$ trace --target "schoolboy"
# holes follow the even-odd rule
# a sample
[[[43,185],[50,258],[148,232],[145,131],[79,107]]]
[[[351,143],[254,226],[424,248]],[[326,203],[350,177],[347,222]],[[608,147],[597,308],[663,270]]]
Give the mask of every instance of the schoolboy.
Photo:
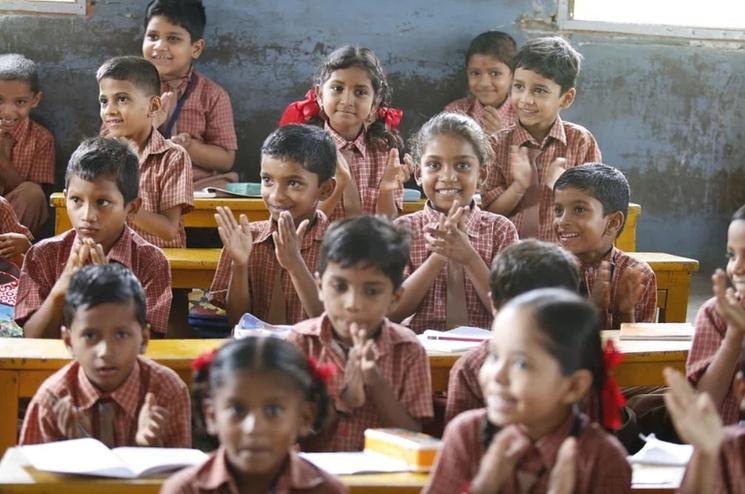
[[[74,360],[45,380],[30,402],[21,431],[20,444],[34,444],[90,436],[100,440],[109,446],[142,446],[187,447],[191,446],[190,402],[187,387],[174,371],[141,356],[149,342],[149,327],[146,321],[146,302],[142,287],[131,271],[119,263],[84,266],[72,276],[65,298],[63,339]]]
[[[204,7],[201,1],[189,0],[154,0],[147,6],[145,17],[145,34],[142,47],[143,56],[155,65],[160,76],[163,105],[156,125],[163,135],[186,149],[192,161],[194,191],[209,186],[224,187],[226,183],[238,181],[238,174],[231,171],[234,164],[237,142],[230,97],[223,88],[194,69],[193,64],[202,54],[205,46],[204,33],[206,19]]]
[[[501,306],[522,293],[539,288],[562,287],[577,293],[580,283],[578,260],[570,253],[558,245],[532,239],[527,239],[507,247],[494,258],[489,279],[490,295],[493,306],[492,311],[495,316]],[[484,398],[478,378],[481,367],[489,354],[489,342],[485,341],[481,344],[458,359],[450,371],[445,414],[445,423],[464,411],[484,407]]]
[[[288,340],[298,345],[307,355],[325,363],[332,363],[337,371],[329,383],[329,392],[333,399],[331,418],[326,427],[319,435],[300,446],[305,450],[340,451],[362,450],[364,429],[378,427],[399,427],[411,430],[420,430],[422,421],[432,417],[431,386],[428,357],[412,331],[389,321],[385,316],[400,296],[403,273],[408,257],[409,242],[407,234],[381,217],[361,216],[342,220],[331,227],[324,239],[316,278],[319,298],[323,301],[325,310],[323,316],[296,324],[288,336]]]
[[[465,56],[465,68],[470,96],[450,102],[442,111],[464,113],[477,121],[488,135],[492,135],[517,123],[517,116],[510,102],[509,97],[512,80],[512,62],[517,49],[515,41],[509,34],[498,31],[488,31],[478,35],[471,41]]]
[[[104,126],[104,132],[108,137],[125,138],[133,144],[139,156],[141,206],[129,219],[131,227],[147,241],[159,247],[186,247],[182,215],[192,209],[193,201],[191,160],[184,148],[165,139],[153,126],[153,118],[161,107],[159,75],[153,64],[142,58],[129,56],[111,58],[99,68],[96,75],[99,86],[100,115]]]
[[[263,143],[261,150],[261,195],[272,218],[268,220],[249,223],[243,214],[237,222],[228,208],[219,208],[216,218],[220,236],[224,246],[210,292],[210,299],[215,305],[226,308],[230,323],[237,322],[243,313],[249,312],[263,320],[275,324],[294,324],[323,313],[312,274],[317,267],[323,237],[328,226],[328,219],[318,207],[319,203],[328,197],[334,189],[337,152],[333,140],[322,128],[306,125],[289,125],[273,131]]]
[[[586,128],[562,120],[559,113],[573,104],[576,94],[575,86],[582,56],[560,37],[544,37],[528,41],[518,52],[514,60],[514,70],[510,100],[519,120],[518,124],[497,134],[495,148],[496,159],[482,191],[482,204],[485,209],[507,216],[514,222],[521,238],[535,237],[546,241],[556,241],[552,225],[553,219],[552,187],[563,170],[583,163],[601,160],[600,150],[592,134]]]
[[[54,184],[55,149],[53,136],[47,129],[29,118],[31,111],[39,105],[44,93],[40,90],[37,65],[31,60],[19,54],[2,54],[0,58],[0,192],[11,204],[22,224],[29,228],[33,233],[37,233],[48,219],[47,200],[47,191],[43,190]]]
[[[73,229],[57,236],[40,241],[28,251],[21,273],[14,318],[22,326],[26,337],[58,338],[63,316],[64,298],[72,275],[86,264],[119,263],[131,269],[143,285],[147,299],[147,320],[152,331],[158,334],[165,334],[171,304],[170,271],[167,259],[159,249],[146,241],[126,225],[127,219],[137,212],[141,202],[138,196],[138,160],[136,154],[123,142],[98,137],[83,141],[71,156],[65,176],[65,198],[68,215]]]
[[[12,206],[4,197],[0,196],[0,257],[15,263],[20,267],[23,259],[23,255],[27,252],[31,245],[33,237],[29,229],[20,223]]]
[[[559,177],[554,186],[555,234],[560,244],[579,259],[582,284],[580,291],[586,293],[598,308],[605,320],[605,329],[619,329],[622,322],[655,322],[657,306],[655,273],[646,262],[638,260],[614,247],[614,242],[623,229],[628,209],[630,190],[628,182],[624,175],[616,168],[599,163],[589,163],[567,170]]]

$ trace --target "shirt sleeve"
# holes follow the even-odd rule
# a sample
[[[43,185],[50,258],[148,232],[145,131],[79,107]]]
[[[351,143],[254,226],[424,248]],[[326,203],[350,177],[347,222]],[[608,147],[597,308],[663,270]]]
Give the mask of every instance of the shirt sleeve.
[[[478,376],[474,374],[474,370],[471,364],[475,350],[470,351],[458,359],[452,368],[449,377],[445,415],[445,423],[448,423],[461,413],[468,410],[479,408],[483,406],[483,401],[473,385],[479,386],[478,381]]]
[[[171,279],[171,274],[169,265],[167,260],[160,250],[156,248],[151,255],[152,262],[148,263],[150,269],[146,269],[140,276],[140,282],[142,283],[147,302],[147,320],[154,332],[164,334],[167,332],[168,322],[172,300]]]
[[[176,148],[168,150],[167,154],[164,158],[166,161],[162,177],[160,178],[161,186],[160,211],[164,211],[176,207],[180,207],[183,215],[193,209],[193,189],[192,166],[191,160],[184,148],[176,145]]]
[[[66,439],[59,430],[56,423],[56,418],[44,398],[46,390],[43,386],[37,392],[28,406],[21,430],[19,441],[19,445],[39,444]]]
[[[211,303],[218,307],[225,309],[228,290],[230,281],[232,274],[232,262],[230,257],[224,249],[222,249],[217,268],[210,289],[208,298]]]
[[[632,471],[622,446],[613,438],[606,438],[602,441],[593,445],[587,444],[583,446],[592,449],[592,459],[594,467],[590,475],[588,488],[584,492],[595,492],[607,494],[626,494],[631,493]]]
[[[647,265],[647,270],[642,281],[643,288],[639,302],[636,307],[635,314],[635,318],[636,322],[656,322],[657,300],[657,286],[655,273]]]
[[[686,364],[686,374],[689,381],[692,385],[696,386],[698,382],[712,361],[715,354],[722,342],[724,338],[726,330],[726,325],[716,311],[715,299],[711,299],[702,306],[697,315],[695,323],[695,331],[691,347]]]
[[[219,146],[229,151],[233,151],[237,150],[237,139],[234,124],[234,117],[230,98],[228,94],[224,89],[218,88],[216,97],[213,104],[206,115],[205,143]]]
[[[160,379],[162,387],[161,391],[155,393],[158,405],[165,407],[168,411],[168,420],[169,428],[163,439],[163,447],[190,448],[192,443],[191,428],[191,409],[190,404],[189,391],[185,384],[175,373],[169,373]]]
[[[444,433],[442,447],[438,455],[427,486],[423,489],[422,494],[455,494],[464,492],[471,480],[470,473],[471,468],[470,461],[472,455],[477,454],[468,448],[468,431],[461,430],[462,419],[460,417],[446,426]]]
[[[42,303],[48,296],[55,282],[54,275],[54,269],[46,262],[40,249],[36,246],[32,246],[26,254],[20,275],[14,311],[14,320],[19,326],[23,326],[27,321],[39,308]]]
[[[486,208],[500,196],[503,194],[508,187],[507,171],[509,168],[509,148],[508,137],[505,135],[495,140],[494,145],[495,157],[494,161],[488,170],[488,174],[483,186],[481,193],[481,203],[483,208]]]
[[[403,378],[403,388],[400,400],[402,404],[406,409],[410,416],[420,419],[433,417],[432,392],[431,377],[428,358],[423,347],[417,343],[413,343],[408,345],[411,349],[406,352],[410,354],[405,361],[409,363],[406,374]]]

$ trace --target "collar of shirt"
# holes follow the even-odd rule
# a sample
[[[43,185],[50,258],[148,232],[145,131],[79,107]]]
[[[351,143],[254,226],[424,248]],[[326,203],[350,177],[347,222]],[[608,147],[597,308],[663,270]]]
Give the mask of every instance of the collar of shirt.
[[[187,72],[179,81],[179,83],[176,87],[175,92],[177,97],[181,97],[184,93],[194,71],[193,63],[189,68]],[[171,84],[167,81],[161,79],[161,92],[173,91]]]
[[[542,143],[538,143],[528,131],[519,121],[512,132],[510,141],[512,145],[522,146],[527,143],[532,147],[540,149],[544,149],[549,143],[551,139],[557,140],[565,145],[567,144],[566,134],[563,123],[559,115],[557,117],[548,134],[544,139]]]
[[[117,241],[112,246],[107,255],[107,259],[110,261],[115,261],[125,266],[132,266],[132,242],[130,241],[132,234],[132,230],[125,224],[122,233]]]
[[[471,204],[467,207],[463,217],[463,221],[464,229],[467,235],[472,238],[478,238],[480,233],[479,228],[481,222],[482,212],[472,199]],[[429,201],[427,201],[423,210],[426,219],[427,219],[427,227],[435,227],[439,221],[441,213],[434,208]]]
[[[300,250],[303,251],[311,247],[314,242],[322,241],[329,223],[327,216],[321,210],[316,210],[316,214],[313,223],[306,232],[301,243]],[[277,231],[278,226],[276,222],[272,220],[267,220],[259,226],[258,230],[253,236],[253,244],[259,244],[265,242],[271,237],[272,233]]]
[[[562,443],[571,433],[578,416],[574,413],[570,413],[566,419],[557,427],[553,431],[533,442],[524,432],[521,428],[516,426],[519,433],[525,436],[532,444],[525,455],[518,462],[517,469],[537,472],[542,470],[544,473],[550,471],[555,462],[558,451]],[[584,417],[580,417],[582,426],[584,426],[586,421]]]
[[[150,155],[154,155],[161,154],[167,151],[169,147],[166,140],[158,130],[153,127],[150,136],[139,160],[140,168],[145,163]]]
[[[325,311],[320,317],[314,320],[312,324],[302,324],[295,326],[294,330],[302,334],[318,336],[322,344],[326,347],[333,348],[334,332],[330,319]],[[381,325],[380,330],[375,338],[375,344],[377,355],[381,357],[386,354],[391,352],[394,346],[400,343],[405,343],[409,341],[401,337],[391,326],[391,322],[386,318],[384,318]]]
[[[137,411],[140,383],[141,369],[140,358],[138,356],[130,374],[124,382],[124,383],[111,393],[104,393],[98,390],[90,381],[86,375],[82,367],[78,363],[78,370],[77,377],[79,389],[80,403],[80,407],[84,409],[89,409],[95,405],[101,398],[107,398],[116,402],[125,412],[132,421],[137,419]]]
[[[590,264],[580,263],[580,270],[583,274],[589,271],[599,268],[600,264],[604,261],[609,262],[611,266],[615,266],[617,258],[620,252],[614,245],[607,253],[594,263]]]
[[[366,132],[364,128],[354,141],[349,141],[340,135],[330,126],[328,122],[325,122],[324,127],[326,131],[330,134],[334,141],[337,149],[341,150],[345,148],[354,150],[356,148],[359,153],[364,157],[366,157],[367,148],[366,139]]]
[[[30,117],[26,117],[13,128],[9,133],[14,140],[16,144],[24,139],[30,129],[31,123]]]

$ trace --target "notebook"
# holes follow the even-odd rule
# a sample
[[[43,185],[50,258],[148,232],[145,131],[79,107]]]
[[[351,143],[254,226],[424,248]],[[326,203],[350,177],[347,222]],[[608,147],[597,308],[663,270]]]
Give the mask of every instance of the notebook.
[[[413,470],[405,461],[398,459],[379,453],[368,451],[362,452],[341,452],[319,453],[300,453],[301,457],[312,463],[319,468],[324,470],[334,475],[345,475],[371,473],[384,473],[405,472]]]
[[[253,336],[274,336],[282,338],[291,331],[292,325],[274,325],[266,322],[249,313],[245,313],[233,329],[233,337],[238,339]]]
[[[694,326],[688,323],[622,323],[620,328],[619,339],[629,341],[645,341],[654,340],[677,341],[690,341],[694,333]]]
[[[486,329],[466,326],[462,326],[446,331],[426,330],[421,334],[417,336],[420,342],[426,350],[435,352],[452,353],[462,352],[476,347],[490,337],[490,331]]]
[[[657,439],[653,433],[647,436],[640,435],[645,441],[643,448],[633,455],[628,458],[631,463],[674,466],[683,466],[687,465],[693,452],[693,446],[685,444],[677,444],[664,441]]]

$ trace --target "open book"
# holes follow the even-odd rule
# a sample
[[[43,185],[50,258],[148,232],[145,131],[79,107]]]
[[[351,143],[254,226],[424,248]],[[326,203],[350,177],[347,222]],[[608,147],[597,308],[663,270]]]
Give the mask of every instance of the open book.
[[[645,443],[642,449],[632,456],[627,459],[632,463],[658,465],[679,466],[684,466],[688,464],[693,452],[693,446],[686,444],[677,444],[664,441],[657,439],[653,433],[646,436],[641,436]]]
[[[622,323],[619,335],[619,340],[634,341],[662,340],[669,341],[689,341],[693,338],[694,328],[690,323]]]
[[[465,351],[475,347],[490,337],[490,331],[486,329],[466,326],[462,326],[446,331],[426,330],[421,334],[417,336],[420,342],[426,350],[438,352],[452,353]]]
[[[194,198],[214,198],[218,197],[223,198],[256,198],[261,197],[261,184],[257,183],[229,183],[223,188],[211,186],[194,192]]]
[[[292,325],[274,325],[266,322],[249,313],[244,313],[239,322],[235,326],[233,330],[233,337],[239,339],[251,336],[274,336],[283,338],[291,331]]]
[[[130,479],[178,469],[199,464],[208,458],[204,452],[195,449],[173,448],[123,447],[111,449],[96,439],[84,438],[43,444],[22,446],[21,451],[31,465],[37,470],[60,473]]]

